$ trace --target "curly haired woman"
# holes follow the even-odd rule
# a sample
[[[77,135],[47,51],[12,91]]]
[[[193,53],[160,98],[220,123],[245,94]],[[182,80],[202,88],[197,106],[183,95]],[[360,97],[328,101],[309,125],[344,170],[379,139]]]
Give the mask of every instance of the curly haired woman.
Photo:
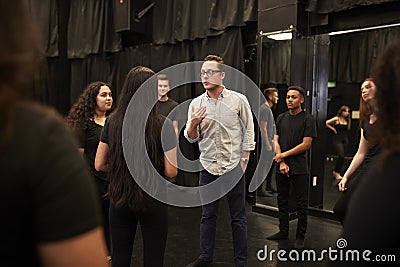
[[[112,108],[113,100],[111,91],[109,87],[106,83],[97,81],[89,84],[71,108],[67,117],[67,124],[73,131],[77,137],[79,142],[79,150],[84,156],[88,163],[90,171],[95,179],[101,201],[105,233],[105,237],[110,251],[110,239],[108,223],[108,219],[109,199],[105,195],[107,191],[107,182],[105,173],[96,171],[94,165],[95,157],[100,138],[100,135],[105,123],[106,118]]]

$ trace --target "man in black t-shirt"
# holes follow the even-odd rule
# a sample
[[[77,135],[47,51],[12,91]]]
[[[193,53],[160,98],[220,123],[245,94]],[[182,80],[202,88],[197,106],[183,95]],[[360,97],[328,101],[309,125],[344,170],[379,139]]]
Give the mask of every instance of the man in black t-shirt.
[[[158,76],[157,74],[158,86],[158,100],[157,104],[158,112],[166,117],[168,117],[173,123],[174,128],[176,136],[180,135],[179,134],[178,122],[174,109],[178,104],[177,102],[173,100],[168,97],[168,93],[170,89],[169,80],[168,80],[166,75],[164,74],[159,74]]]
[[[275,128],[275,124],[273,115],[271,111],[272,107],[277,105],[278,99],[278,89],[274,87],[264,89],[264,94],[266,98],[266,102],[261,105],[260,110],[260,129],[262,140],[266,147],[267,153],[274,153],[275,149],[274,142]],[[272,197],[274,193],[278,192],[273,188],[272,183],[272,177],[275,167],[273,163],[272,164],[265,180],[262,185],[258,188],[257,195],[259,196]],[[270,164],[266,164],[268,168]]]
[[[298,86],[289,86],[287,93],[286,100],[288,111],[279,115],[276,122],[276,128],[277,132],[275,137],[276,149],[276,153],[274,159],[278,165],[276,176],[278,196],[279,220],[279,232],[266,238],[270,240],[274,240],[287,239],[289,231],[289,200],[291,189],[295,195],[297,207],[298,222],[296,234],[296,240],[293,248],[300,249],[304,247],[304,241],[307,225],[307,193],[309,172],[307,163],[306,152],[310,149],[313,139],[317,136],[315,124],[313,117],[309,114],[303,111],[301,105],[304,101],[305,93],[304,89]]]
[[[172,122],[175,134],[178,139],[179,136],[179,131],[178,120],[176,112],[174,108],[178,106],[178,103],[169,97],[168,94],[170,87],[169,81],[166,75],[164,74],[159,74],[158,76],[157,74],[158,94],[158,100],[157,104],[158,112],[164,116],[169,118]],[[176,183],[177,176],[169,180],[173,183]]]

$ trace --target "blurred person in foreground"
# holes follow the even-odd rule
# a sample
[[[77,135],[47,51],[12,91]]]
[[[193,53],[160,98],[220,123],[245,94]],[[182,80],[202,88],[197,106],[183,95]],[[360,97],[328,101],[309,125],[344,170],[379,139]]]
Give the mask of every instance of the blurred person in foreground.
[[[378,126],[373,139],[379,141],[381,151],[376,160],[376,164],[361,181],[350,202],[349,211],[344,222],[343,237],[347,240],[348,248],[357,249],[361,252],[368,249],[372,252],[369,256],[376,265],[377,255],[385,255],[379,259],[386,262],[379,262],[385,266],[397,266],[400,259],[400,246],[398,241],[400,236],[399,222],[394,205],[398,205],[400,198],[398,191],[400,187],[400,181],[398,171],[400,164],[400,114],[398,110],[400,103],[400,42],[398,41],[389,45],[379,56],[372,70],[372,75],[377,87],[376,94]],[[366,260],[359,262],[365,267]],[[396,256],[395,261],[392,255]]]
[[[0,177],[0,212],[4,218],[0,221],[0,228],[4,230],[0,240],[1,266],[53,266],[96,267],[108,266],[105,241],[102,233],[100,208],[97,202],[95,186],[78,151],[72,135],[56,112],[24,98],[32,87],[34,74],[39,67],[41,52],[37,31],[29,13],[28,1],[1,1],[0,6],[0,97],[0,162],[2,173]]]

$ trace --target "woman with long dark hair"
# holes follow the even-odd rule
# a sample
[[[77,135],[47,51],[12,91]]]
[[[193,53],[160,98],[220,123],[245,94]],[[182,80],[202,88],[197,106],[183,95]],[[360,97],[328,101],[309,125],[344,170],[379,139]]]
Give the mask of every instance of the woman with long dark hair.
[[[156,170],[157,174],[171,178],[177,175],[176,160],[176,139],[171,121],[159,114],[154,106],[146,118],[144,112],[145,106],[140,106],[147,101],[141,101],[134,110],[135,113],[131,121],[127,115],[129,103],[134,95],[141,87],[147,90],[145,97],[149,98],[153,97],[156,103],[157,97],[152,83],[142,84],[153,76],[154,72],[148,68],[140,66],[131,69],[126,78],[118,102],[118,108],[111,114],[107,120],[101,136],[101,140],[96,155],[95,165],[97,170],[107,170],[109,183],[110,209],[110,225],[112,241],[112,267],[130,267],[133,245],[137,226],[140,222],[144,246],[144,266],[159,267],[164,266],[164,254],[166,243],[168,225],[167,206],[156,200],[142,189],[138,183],[138,179],[146,180],[151,185],[156,178],[152,169]],[[123,140],[123,121],[137,128],[144,128],[143,134],[145,134],[144,143],[140,142],[141,138],[136,132],[130,133]],[[127,153],[136,153],[128,167],[124,153],[124,146],[127,142],[131,145]],[[167,142],[161,142],[161,132],[163,127],[170,138]],[[151,166],[145,163],[144,159],[146,151],[151,161]],[[134,169],[136,176],[132,176],[129,167]],[[157,191],[161,188],[152,188]],[[144,147],[144,153],[141,152]]]
[[[109,222],[108,218],[109,206],[109,199],[106,194],[107,190],[107,181],[105,172],[98,172],[94,166],[95,157],[100,138],[101,132],[105,123],[106,118],[112,107],[113,102],[112,93],[108,84],[98,81],[87,85],[85,89],[69,111],[67,118],[67,124],[69,127],[75,134],[79,142],[79,150],[84,156],[89,166],[89,170],[91,173],[97,186],[100,202],[102,210],[105,234],[106,241],[109,251],[111,250],[110,243]]]
[[[339,109],[336,116],[326,121],[326,127],[330,129],[334,133],[333,140],[333,144],[337,154],[338,158],[335,165],[333,172],[333,176],[337,179],[341,179],[342,178],[341,174],[343,165],[346,148],[349,142],[348,139],[348,133],[351,127],[350,107],[343,105]]]
[[[376,114],[377,110],[377,106],[375,96],[377,89],[373,79],[371,78],[366,78],[361,86],[360,109],[360,118],[361,136],[358,149],[344,175],[338,184],[339,191],[343,192],[333,208],[334,213],[339,219],[343,223],[351,196],[356,189],[360,180],[365,175],[367,170],[370,169],[375,159],[379,152],[379,144],[372,137],[377,129],[377,123],[376,125],[377,118]],[[358,174],[348,183],[349,179],[360,166],[362,167]]]

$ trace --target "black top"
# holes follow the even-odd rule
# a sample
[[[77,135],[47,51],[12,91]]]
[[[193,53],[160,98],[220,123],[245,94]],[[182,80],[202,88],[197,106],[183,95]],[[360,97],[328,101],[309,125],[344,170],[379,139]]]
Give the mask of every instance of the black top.
[[[303,111],[295,115],[290,115],[289,110],[279,115],[276,122],[276,130],[279,137],[279,144],[281,148],[281,153],[289,150],[302,143],[304,137],[317,137],[317,134],[314,119],[311,115]],[[293,156],[285,158],[285,162],[289,167],[289,171],[290,175],[299,174],[304,174],[308,173],[308,166],[306,156],[306,150],[303,153]],[[277,168],[277,172],[279,172],[279,168]]]
[[[94,164],[96,154],[98,146],[100,139],[101,132],[104,127],[91,120],[86,123],[86,129],[80,128],[76,133],[79,139],[80,147],[84,149],[84,154],[86,159],[88,163],[89,169],[93,176],[97,179],[105,181],[106,179],[106,172],[99,172],[95,169]]]
[[[269,108],[265,103],[260,106],[260,122],[262,121],[266,121],[267,123],[267,132],[269,140],[273,140],[276,132],[274,119],[273,114],[270,108]],[[263,139],[262,139],[263,141],[265,140]]]
[[[1,216],[0,227],[3,231],[0,240],[0,250],[1,266],[39,266],[35,244],[39,242],[53,242],[80,235],[101,225],[101,215],[96,194],[96,189],[84,163],[77,150],[78,146],[70,131],[66,128],[63,122],[44,109],[31,104],[17,104],[13,113],[15,121],[11,138],[5,145],[1,145],[0,164],[2,171],[0,181],[0,212]]]
[[[357,248],[360,250],[370,249],[372,253],[369,257],[373,260],[376,254],[385,255],[396,255],[396,262],[389,262],[377,264],[377,266],[389,266],[387,265],[398,266],[400,255],[400,246],[399,239],[400,235],[399,218],[396,214],[396,207],[400,202],[400,193],[399,195],[400,181],[398,171],[398,166],[400,166],[400,154],[396,154],[388,158],[385,162],[382,169],[373,168],[363,179],[354,195],[352,196],[344,225],[343,237],[347,240],[347,248]],[[360,266],[367,266],[362,261]]]
[[[373,143],[373,141],[371,137],[377,129],[377,123],[376,121],[372,124],[369,123],[369,118],[368,118],[362,122],[362,126],[364,137],[368,142],[368,149],[365,158],[363,162],[363,167],[365,167],[372,163],[372,162],[378,154],[379,154],[380,150],[379,144],[375,143]]]
[[[159,113],[164,116],[169,118],[169,119],[173,121],[177,120],[176,115],[174,111],[172,111],[178,104],[178,103],[170,98],[168,98],[168,100],[164,102],[160,101],[157,102],[158,113]]]
[[[333,142],[335,143],[339,143],[348,144],[348,125],[346,124],[341,124],[339,123],[334,126],[334,129],[335,127],[337,133],[333,135]]]

